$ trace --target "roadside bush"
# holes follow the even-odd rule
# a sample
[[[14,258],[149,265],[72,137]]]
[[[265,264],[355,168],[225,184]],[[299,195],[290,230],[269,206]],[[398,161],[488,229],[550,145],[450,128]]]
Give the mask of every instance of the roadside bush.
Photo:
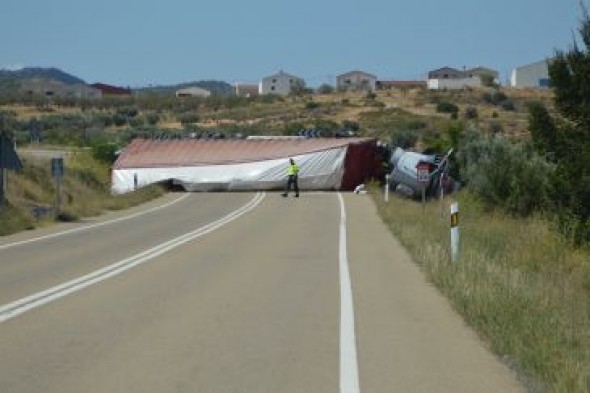
[[[199,117],[197,114],[189,112],[188,112],[180,114],[177,118],[183,126],[184,125],[192,123],[196,123],[199,121]]]
[[[478,117],[478,111],[476,107],[474,107],[470,106],[465,109],[464,116],[467,119],[477,119]]]
[[[418,136],[412,130],[404,129],[399,129],[392,132],[390,137],[391,145],[395,147],[399,147],[403,149],[409,149],[415,146],[418,140]]]
[[[116,159],[116,153],[119,148],[115,143],[97,142],[91,146],[92,155],[95,159],[99,161],[111,165]]]
[[[406,127],[410,130],[418,130],[425,129],[428,125],[427,123],[422,120],[414,119],[416,120],[412,120],[408,121]]]
[[[146,119],[148,124],[154,126],[160,121],[160,117],[158,113],[154,111],[150,111],[152,112],[148,112],[145,116]]]
[[[458,113],[459,109],[458,106],[452,103],[448,102],[442,102],[438,103],[436,108],[437,112],[442,113],[447,113],[454,114]]]
[[[504,130],[502,124],[498,122],[494,121],[495,122],[491,122],[489,126],[489,130],[491,134],[501,134],[503,131]]]
[[[463,145],[456,155],[460,164],[461,178],[467,182],[469,189],[480,197],[490,208],[500,207],[513,214],[528,215],[535,211],[541,210],[549,204],[552,180],[555,172],[555,167],[527,146],[521,143],[514,143],[499,135],[482,136],[472,131],[465,137]]]
[[[331,94],[335,91],[334,87],[328,84],[323,84],[318,88],[317,92],[320,94]]]
[[[34,225],[32,218],[27,215],[24,210],[22,210],[15,208],[6,202],[4,206],[0,207],[0,223],[3,225],[0,225],[0,236],[4,236],[13,233],[26,229],[33,229]]]
[[[119,127],[123,126],[127,124],[127,117],[124,115],[117,113],[113,115],[112,119],[115,126]]]
[[[331,120],[330,120],[319,119],[315,120],[313,128],[322,132],[323,135],[328,135],[334,132],[340,128],[339,124]]]
[[[306,102],[305,107],[306,110],[312,110],[316,109],[320,107],[320,104],[314,101],[308,101],[310,102]]]
[[[360,126],[358,122],[350,120],[345,120],[340,124],[342,124],[342,128],[348,130],[357,132],[360,128]]]
[[[79,218],[76,214],[68,211],[60,211],[56,216],[56,220],[62,222],[74,222],[78,220]]]
[[[491,92],[487,92],[483,93],[481,97],[484,102],[491,105],[498,105],[507,100],[508,100],[508,97],[503,92],[499,91],[495,91]]]
[[[128,106],[126,107],[118,108],[117,110],[117,114],[119,114],[128,118],[132,118],[137,116],[138,114],[138,109],[133,106]]]
[[[500,105],[501,108],[506,111],[513,111],[516,109],[514,103],[510,100],[508,99],[501,102]]]

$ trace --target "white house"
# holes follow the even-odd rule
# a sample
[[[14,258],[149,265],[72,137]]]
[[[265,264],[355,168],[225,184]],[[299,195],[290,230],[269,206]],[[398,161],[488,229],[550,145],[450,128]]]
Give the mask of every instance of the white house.
[[[546,60],[515,68],[512,72],[511,77],[511,86],[519,88],[545,88],[549,87],[549,80],[548,61]]]
[[[267,94],[288,95],[296,88],[304,87],[305,83],[303,79],[284,72],[281,70],[276,74],[266,77],[261,80],[259,86],[259,94]]]
[[[337,76],[336,85],[338,90],[343,91],[363,91],[374,92],[376,88],[377,77],[371,74],[362,71],[358,71],[354,71],[348,72]]]
[[[211,92],[205,89],[200,88],[195,86],[191,87],[189,87],[176,91],[176,97],[201,97],[205,98],[210,96]]]

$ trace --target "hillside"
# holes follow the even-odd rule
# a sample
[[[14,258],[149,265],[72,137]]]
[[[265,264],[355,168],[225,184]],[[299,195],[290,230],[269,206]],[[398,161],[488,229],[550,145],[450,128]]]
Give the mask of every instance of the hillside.
[[[26,67],[19,70],[10,70],[0,69],[0,79],[11,80],[20,80],[36,78],[56,80],[65,84],[85,84],[85,81],[79,78],[57,68],[30,67]]]
[[[551,93],[547,91],[533,91],[506,89],[495,91],[482,89],[456,92],[438,92],[418,90],[406,91],[379,91],[375,94],[351,93],[312,94],[286,97],[266,96],[247,98],[231,96],[215,96],[207,99],[191,98],[178,99],[174,95],[157,90],[114,101],[106,99],[85,103],[62,102],[57,105],[39,107],[33,102],[0,106],[7,119],[11,119],[18,144],[30,141],[31,120],[35,120],[45,142],[53,144],[87,144],[92,138],[115,139],[123,144],[133,135],[177,134],[182,133],[194,135],[217,134],[227,137],[234,135],[297,134],[301,129],[310,128],[320,130],[323,136],[331,136],[343,129],[355,131],[362,136],[376,137],[389,143],[409,134],[417,140],[431,139],[454,124],[473,127],[486,132],[499,133],[519,139],[528,137],[528,103],[541,101],[551,108]],[[452,112],[445,111],[451,105]]]
[[[0,93],[7,92],[13,92],[17,90],[22,82],[28,80],[51,80],[60,82],[68,85],[79,84],[87,84],[84,80],[57,68],[51,67],[26,67],[18,70],[12,70],[0,69]],[[205,80],[203,81],[195,81],[169,85],[162,85],[136,88],[134,91],[140,93],[172,94],[177,90],[191,86],[198,86],[219,95],[228,95],[232,93],[232,86],[226,82],[211,80]]]
[[[214,94],[223,95],[232,95],[233,89],[231,85],[222,81],[206,80],[204,81],[199,81],[187,82],[170,85],[162,85],[133,89],[139,93],[145,93],[149,92],[154,93],[167,93],[172,94],[181,89],[196,86],[209,91]]]

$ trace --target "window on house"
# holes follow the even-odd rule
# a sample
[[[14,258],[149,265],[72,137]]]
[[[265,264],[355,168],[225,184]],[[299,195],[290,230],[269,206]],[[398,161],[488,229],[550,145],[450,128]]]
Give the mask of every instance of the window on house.
[[[272,83],[276,83],[277,81],[277,79],[273,79],[272,82]]]
[[[270,90],[273,91],[275,91],[275,89],[276,91],[275,86],[271,86]]]

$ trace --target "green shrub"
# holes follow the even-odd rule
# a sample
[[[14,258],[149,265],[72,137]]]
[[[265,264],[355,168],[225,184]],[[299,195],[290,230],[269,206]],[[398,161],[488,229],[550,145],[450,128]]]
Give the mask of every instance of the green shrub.
[[[331,94],[335,91],[334,87],[328,84],[323,84],[318,88],[317,92],[320,94]]]
[[[501,207],[513,214],[527,215],[542,209],[548,205],[552,181],[555,171],[555,167],[524,144],[511,142],[499,135],[483,136],[471,131],[465,139],[463,145],[457,154],[461,172],[461,178],[467,182],[469,189],[480,197],[490,207]]]
[[[145,115],[148,124],[154,126],[160,121],[160,117],[157,112],[151,111],[153,112],[149,112]]]
[[[127,117],[124,115],[117,113],[112,117],[112,119],[114,124],[119,127],[123,126],[127,124]]]
[[[199,116],[195,113],[190,112],[186,112],[178,116],[178,121],[179,119],[180,123],[184,125],[192,123],[197,123],[199,120]]]
[[[425,129],[428,125],[425,121],[417,119],[412,119],[414,120],[409,120],[406,125],[407,129],[412,130],[418,130]]]
[[[413,131],[405,129],[401,129],[399,130],[394,130],[391,134],[390,138],[391,142],[391,145],[395,147],[399,147],[403,149],[409,149],[415,146],[418,140],[418,136]]]
[[[507,100],[509,98],[503,92],[499,91],[494,91],[492,92],[487,92],[483,93],[481,97],[484,102],[491,105],[498,105]]]
[[[71,212],[65,211],[60,211],[56,216],[56,220],[62,222],[74,222],[78,220],[79,218],[77,215]]]
[[[91,146],[92,156],[97,160],[104,163],[108,164],[112,164],[116,159],[116,153],[119,149],[118,145],[114,143],[96,143]]]
[[[357,132],[360,128],[360,124],[358,122],[350,120],[345,120],[340,124],[342,124],[342,128],[348,130]]]
[[[29,216],[22,210],[17,209],[5,202],[5,206],[0,207],[0,236],[6,235],[27,229],[33,229],[34,225],[33,222],[32,217]]]
[[[478,111],[476,107],[474,107],[470,106],[465,109],[464,116],[467,119],[477,119],[478,117]]]
[[[458,106],[452,103],[448,102],[441,102],[437,104],[437,109],[436,107],[437,112],[442,113],[448,113],[453,114],[453,113],[457,114],[459,110]]]
[[[305,107],[306,110],[312,110],[316,109],[320,107],[320,104],[314,101],[308,101],[310,102],[306,102]]]
[[[516,109],[514,104],[512,100],[506,99],[500,103],[500,107],[504,110],[509,111],[513,111]]]

